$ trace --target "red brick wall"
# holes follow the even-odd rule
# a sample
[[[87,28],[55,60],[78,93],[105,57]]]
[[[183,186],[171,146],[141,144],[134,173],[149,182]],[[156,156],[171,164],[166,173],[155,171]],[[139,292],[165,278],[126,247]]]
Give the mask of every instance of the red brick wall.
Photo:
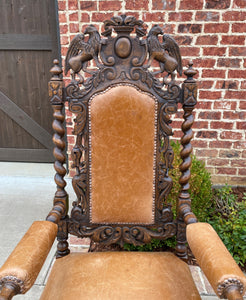
[[[165,33],[172,34],[179,44],[185,65],[191,57],[198,72],[199,90],[199,100],[195,115],[194,134],[195,138],[193,142],[194,152],[198,158],[204,160],[215,184],[246,185],[246,142],[245,138],[246,120],[246,41],[245,37],[246,29],[246,0],[118,0],[96,0],[92,1],[74,0],[58,0],[62,54],[63,60],[70,40],[90,22],[101,28],[102,21],[116,15],[124,13],[133,15],[146,22],[150,29],[153,24],[161,24],[164,28]],[[68,149],[70,152],[75,139],[71,134],[72,116],[68,112],[67,124],[69,145]],[[182,115],[178,112],[173,123],[174,128],[180,125]],[[180,131],[175,130],[175,138],[180,138]]]

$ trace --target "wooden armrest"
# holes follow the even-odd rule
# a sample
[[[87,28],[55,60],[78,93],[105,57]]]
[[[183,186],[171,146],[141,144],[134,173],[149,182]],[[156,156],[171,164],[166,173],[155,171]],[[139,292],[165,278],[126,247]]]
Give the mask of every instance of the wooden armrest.
[[[1,290],[0,295],[0,300],[7,299],[11,299],[16,294],[20,293],[24,294],[29,290],[34,283],[51,248],[57,233],[57,225],[48,221],[36,221],[31,226],[14,250],[10,255],[0,270],[0,286]]]
[[[243,299],[243,294],[245,293],[246,285],[246,278],[215,231],[209,223],[194,223],[187,226],[187,240],[191,249],[199,264],[213,288],[218,297],[223,298],[227,298],[231,300],[238,300]]]

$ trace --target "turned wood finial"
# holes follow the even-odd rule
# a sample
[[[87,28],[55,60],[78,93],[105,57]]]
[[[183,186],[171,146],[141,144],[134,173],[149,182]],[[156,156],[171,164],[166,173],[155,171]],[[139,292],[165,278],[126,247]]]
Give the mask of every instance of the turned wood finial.
[[[193,62],[191,59],[188,63],[188,69],[184,71],[184,73],[187,77],[188,78],[184,81],[187,82],[187,81],[192,82],[190,81],[194,82],[193,75],[194,77],[197,73],[198,72],[194,69],[193,68]]]
[[[61,80],[60,77],[61,72],[62,74],[62,69],[59,65],[59,61],[58,59],[54,59],[53,62],[54,66],[50,69],[50,74],[51,72],[52,76],[51,80]]]

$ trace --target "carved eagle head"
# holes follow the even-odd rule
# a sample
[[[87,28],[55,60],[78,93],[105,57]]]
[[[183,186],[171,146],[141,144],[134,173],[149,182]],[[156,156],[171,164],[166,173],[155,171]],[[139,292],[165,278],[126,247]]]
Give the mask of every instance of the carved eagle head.
[[[152,35],[156,36],[160,34],[163,34],[163,32],[162,28],[158,25],[154,25],[149,32],[148,37],[150,36],[154,36]]]
[[[94,33],[98,32],[95,26],[90,24],[91,25],[87,26],[84,32],[84,34],[89,34],[90,35]]]

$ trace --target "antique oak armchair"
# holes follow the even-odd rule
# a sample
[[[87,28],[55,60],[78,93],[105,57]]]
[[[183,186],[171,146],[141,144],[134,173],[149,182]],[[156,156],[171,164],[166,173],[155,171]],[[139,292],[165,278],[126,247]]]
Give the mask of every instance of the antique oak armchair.
[[[197,86],[193,77],[196,73],[191,63],[184,73],[187,77],[180,88],[175,79],[177,72],[182,75],[182,66],[179,48],[174,39],[164,34],[161,43],[157,37],[163,33],[159,25],[152,26],[146,38],[144,23],[130,16],[121,15],[104,22],[104,31],[101,38],[94,25],[89,25],[82,34],[77,35],[70,44],[65,63],[65,72],[71,71],[72,81],[64,88],[61,76],[62,71],[56,59],[51,70],[52,76],[49,86],[49,94],[54,113],[54,149],[57,190],[54,199],[54,205],[46,220],[34,223],[0,270],[1,299],[11,299],[15,294],[24,293],[32,286],[56,236],[58,240],[57,259],[53,267],[41,299],[178,299],[201,299],[186,263],[187,254],[186,247],[187,240],[194,254],[218,296],[230,299],[241,299],[245,289],[246,279],[215,232],[209,224],[199,223],[192,212],[189,191],[191,140],[193,119],[192,112],[196,104]],[[175,236],[177,240],[176,255],[172,253],[121,252],[70,253],[67,240],[69,233],[81,237],[89,237],[93,240],[104,245],[129,243],[140,245],[150,242],[152,238],[163,239]],[[173,134],[169,115],[176,112],[178,103],[182,105],[184,111],[183,134],[182,138],[180,192],[177,202],[177,218],[173,218],[171,205],[166,199],[173,185],[168,170],[172,168],[173,152],[168,138]],[[74,130],[76,142],[72,152],[73,167],[76,171],[72,183],[77,198],[68,217],[68,198],[65,188],[64,176],[67,172],[63,166],[65,161],[63,136],[65,132],[63,125],[64,117],[63,109],[65,101],[69,103],[69,110],[76,115]],[[158,68],[151,69],[153,60],[157,62]],[[88,61],[94,61],[94,67],[88,68]],[[86,80],[80,73],[81,70],[88,75]]]

